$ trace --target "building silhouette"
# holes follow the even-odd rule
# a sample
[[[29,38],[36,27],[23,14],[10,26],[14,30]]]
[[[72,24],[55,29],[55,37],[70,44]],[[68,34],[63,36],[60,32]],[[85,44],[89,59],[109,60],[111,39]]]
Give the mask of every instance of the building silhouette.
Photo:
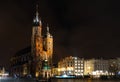
[[[29,47],[31,46],[27,47],[19,51],[13,56],[10,58],[10,75],[12,76],[17,75],[19,77],[24,77],[28,75],[32,75],[32,71],[33,73],[32,68],[32,61],[33,59],[31,55],[31,47]]]

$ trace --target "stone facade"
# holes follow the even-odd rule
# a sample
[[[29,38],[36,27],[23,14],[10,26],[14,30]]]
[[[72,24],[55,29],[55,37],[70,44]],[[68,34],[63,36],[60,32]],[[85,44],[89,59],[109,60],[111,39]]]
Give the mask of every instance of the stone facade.
[[[84,70],[84,59],[82,58],[75,57],[69,56],[71,57],[67,57],[62,60],[58,62],[58,75],[62,75],[67,74],[65,75],[70,75],[83,76]]]

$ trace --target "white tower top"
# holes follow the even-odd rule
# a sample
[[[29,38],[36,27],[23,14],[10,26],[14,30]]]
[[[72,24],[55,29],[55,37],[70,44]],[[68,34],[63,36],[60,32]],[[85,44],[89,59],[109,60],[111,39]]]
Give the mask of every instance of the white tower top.
[[[36,14],[34,19],[33,20],[33,21],[36,27],[37,26],[42,25],[42,23],[40,19],[39,19],[38,6],[37,4],[36,7]]]

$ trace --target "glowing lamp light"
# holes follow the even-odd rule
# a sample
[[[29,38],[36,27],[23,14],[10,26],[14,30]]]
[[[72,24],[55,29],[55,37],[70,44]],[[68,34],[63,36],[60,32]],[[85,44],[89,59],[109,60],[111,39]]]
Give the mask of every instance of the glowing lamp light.
[[[66,74],[64,75],[61,76],[63,77],[68,77]]]

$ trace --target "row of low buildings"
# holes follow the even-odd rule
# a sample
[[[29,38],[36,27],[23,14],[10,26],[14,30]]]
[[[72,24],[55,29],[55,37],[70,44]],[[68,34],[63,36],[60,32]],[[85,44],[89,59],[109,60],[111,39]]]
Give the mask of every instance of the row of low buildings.
[[[93,58],[94,59],[87,59],[76,57],[69,56],[71,57],[66,57],[59,61],[56,66],[52,66],[52,76],[57,75],[73,75],[78,76],[91,75],[95,77],[99,77],[101,75],[111,75],[120,74],[120,58],[110,59],[105,59],[101,58],[97,59]],[[32,75],[33,75],[34,68],[34,64],[33,59],[34,59],[31,54],[30,51],[31,53],[31,48],[29,47],[27,48],[26,48],[16,53],[11,59],[11,73],[12,75],[17,74],[21,76]]]
[[[90,75],[96,77],[100,77],[100,75],[119,75],[120,71],[120,58],[112,59],[104,59],[102,58],[98,59],[92,58],[94,59],[87,59],[76,57],[69,56],[71,57],[67,57],[63,59],[58,62],[58,67],[53,69],[53,74],[56,75],[65,75],[63,74],[69,75],[82,76],[86,75]]]

